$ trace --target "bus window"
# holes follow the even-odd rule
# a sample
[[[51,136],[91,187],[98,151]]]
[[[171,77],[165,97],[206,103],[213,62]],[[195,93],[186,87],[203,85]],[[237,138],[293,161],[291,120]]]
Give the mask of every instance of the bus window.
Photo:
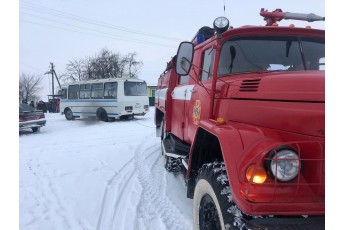
[[[92,83],[91,88],[91,98],[96,99],[103,98],[103,83]]]
[[[80,88],[79,97],[81,99],[86,99],[90,98],[91,93],[91,89],[90,84],[80,84]]]
[[[61,99],[67,99],[67,89],[63,88],[59,91],[60,96],[61,94]]]
[[[125,96],[147,96],[147,86],[145,82],[125,82],[124,84],[124,88]]]
[[[117,98],[117,82],[106,82],[108,83],[104,83],[104,98],[106,99],[110,99]]]
[[[78,99],[79,85],[70,85],[68,88],[68,99]]]

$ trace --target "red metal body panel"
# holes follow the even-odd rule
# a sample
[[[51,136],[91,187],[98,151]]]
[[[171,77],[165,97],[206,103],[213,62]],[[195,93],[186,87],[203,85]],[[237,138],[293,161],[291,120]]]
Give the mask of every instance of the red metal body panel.
[[[169,69],[169,70],[163,73],[158,80],[157,95],[155,99],[156,102],[155,107],[164,114],[165,118],[165,130],[169,132],[171,131],[172,119],[172,92],[175,87],[177,84],[178,77],[174,69]]]
[[[200,121],[200,127],[217,136],[221,144],[222,151],[232,192],[232,197],[240,209],[246,213],[254,215],[269,215],[273,213],[276,215],[302,215],[306,213],[310,215],[321,215],[325,213],[324,201],[325,189],[324,164],[325,157],[324,152],[324,139],[310,136],[281,132],[256,126],[230,122],[226,125],[217,126],[215,121],[210,120]],[[303,172],[300,180],[289,183],[276,183],[273,181],[268,181],[262,185],[251,185],[245,177],[245,169],[276,146],[298,143],[300,148],[304,155],[303,160]],[[253,193],[249,198],[247,194],[249,187]],[[188,162],[190,167],[192,162]],[[316,151],[319,154],[315,155]],[[319,177],[320,173],[323,176]]]

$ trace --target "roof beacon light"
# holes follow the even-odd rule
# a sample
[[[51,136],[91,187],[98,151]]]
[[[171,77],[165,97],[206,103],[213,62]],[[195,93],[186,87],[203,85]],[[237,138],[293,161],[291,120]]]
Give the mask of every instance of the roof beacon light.
[[[222,17],[217,17],[214,21],[213,26],[217,33],[220,34],[226,31],[229,27],[229,21],[226,17],[220,16]]]

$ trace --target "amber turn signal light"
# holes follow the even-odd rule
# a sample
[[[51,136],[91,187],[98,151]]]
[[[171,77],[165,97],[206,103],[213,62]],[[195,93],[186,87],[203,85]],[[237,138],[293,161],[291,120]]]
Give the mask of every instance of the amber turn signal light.
[[[222,125],[226,124],[225,119],[220,117],[219,116],[216,120],[216,125]]]
[[[251,182],[252,180],[253,183],[260,184],[264,183],[267,177],[267,175],[266,171],[263,167],[254,165],[250,165],[252,166],[249,166],[246,172],[246,177],[249,182]]]

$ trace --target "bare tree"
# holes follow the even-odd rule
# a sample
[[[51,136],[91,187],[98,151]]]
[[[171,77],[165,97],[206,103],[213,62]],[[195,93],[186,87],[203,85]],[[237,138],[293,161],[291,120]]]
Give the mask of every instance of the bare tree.
[[[42,88],[40,85],[41,82],[43,78],[43,76],[32,75],[28,74],[22,73],[19,78],[19,100],[22,101],[28,102],[32,100],[37,100],[38,96],[37,94]]]
[[[73,81],[78,81],[90,79],[117,78],[127,76],[131,77],[136,78],[140,70],[143,63],[135,59],[137,54],[135,53],[130,53],[123,57],[118,53],[115,53],[107,49],[103,49],[93,57],[88,57],[84,59],[77,60],[73,60],[68,63],[66,69],[66,73],[63,74],[65,80],[75,82]]]
[[[125,57],[128,70],[128,76],[132,78],[136,78],[139,76],[137,76],[140,71],[141,68],[144,62],[138,61],[134,58],[138,55],[137,54],[135,51],[134,53],[130,53]]]
[[[71,61],[70,60],[66,67],[66,73],[63,74],[63,77],[65,81],[73,81],[71,82],[81,81],[86,79],[85,72],[85,61],[82,59],[79,60],[75,59]]]
[[[88,57],[90,58],[85,59],[85,61],[84,70],[86,79],[93,79],[93,69],[92,58]]]
[[[125,69],[128,63],[128,60],[126,58],[122,58],[119,64],[119,76],[120,78],[124,77],[124,76],[126,73]]]
[[[115,78],[119,77],[120,69],[119,65],[120,61],[120,55],[117,53],[113,53],[107,49],[103,49],[97,56],[92,59],[91,63],[93,74],[93,78],[99,79],[100,78]]]

